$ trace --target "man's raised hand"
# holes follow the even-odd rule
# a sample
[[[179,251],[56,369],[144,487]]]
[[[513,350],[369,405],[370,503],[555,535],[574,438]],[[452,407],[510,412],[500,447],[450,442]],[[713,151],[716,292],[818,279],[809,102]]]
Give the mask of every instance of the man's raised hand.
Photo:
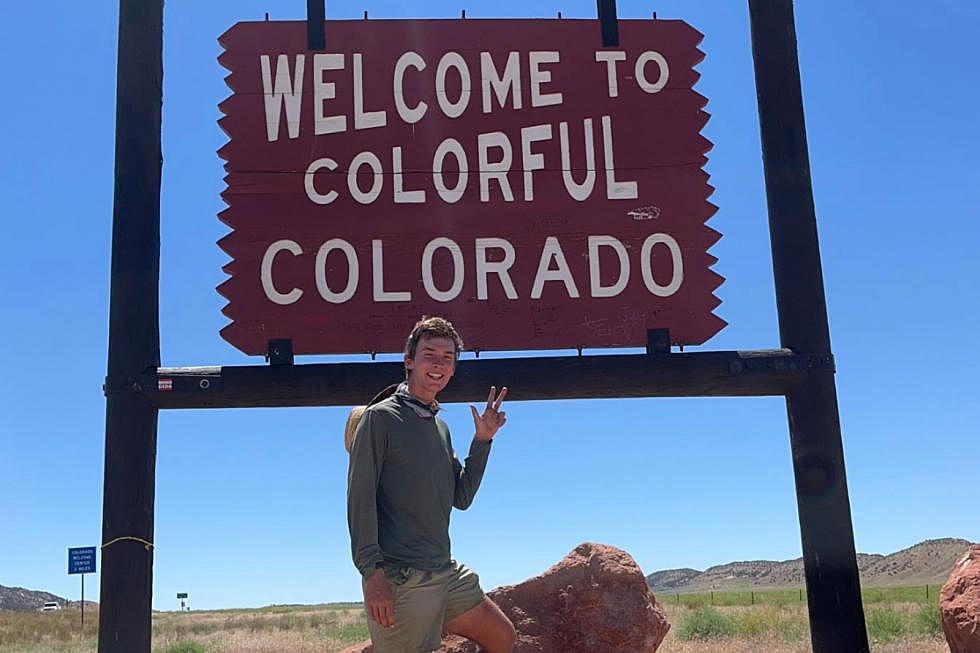
[[[503,387],[498,395],[495,386],[491,386],[486,405],[481,415],[473,405],[470,406],[474,421],[475,433],[475,438],[482,441],[490,441],[496,433],[506,422],[506,413],[500,409],[509,389]]]

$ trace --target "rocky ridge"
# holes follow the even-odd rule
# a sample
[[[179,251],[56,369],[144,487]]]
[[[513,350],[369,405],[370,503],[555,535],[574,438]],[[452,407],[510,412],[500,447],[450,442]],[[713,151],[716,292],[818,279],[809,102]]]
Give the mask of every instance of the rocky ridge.
[[[783,561],[743,561],[714,566],[702,571],[687,568],[658,571],[646,576],[647,583],[655,593],[698,592],[714,590],[766,589],[797,588],[804,584],[802,558]],[[965,539],[944,538],[925,541],[892,554],[857,554],[858,569],[863,587],[877,587],[940,584],[945,582],[956,561],[972,544]]]
[[[66,606],[66,599],[47,592],[30,590],[19,587],[7,587],[0,584],[0,611],[17,612],[33,612],[38,610],[47,602],[56,602],[62,607]]]

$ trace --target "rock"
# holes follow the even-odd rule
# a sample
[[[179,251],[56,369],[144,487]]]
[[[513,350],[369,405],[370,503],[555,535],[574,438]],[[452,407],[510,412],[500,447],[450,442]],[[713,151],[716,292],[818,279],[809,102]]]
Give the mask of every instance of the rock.
[[[980,653],[980,545],[973,545],[956,563],[940,594],[940,606],[942,617],[942,626],[951,653]]]
[[[517,632],[516,653],[652,653],[657,650],[670,628],[664,611],[650,591],[638,565],[625,551],[602,544],[582,543],[558,563],[540,575],[517,585],[500,587],[488,595],[512,621]],[[476,644],[458,637],[451,636],[444,639],[440,653],[475,653],[479,650]],[[365,643],[346,649],[341,653],[370,653],[370,648]]]

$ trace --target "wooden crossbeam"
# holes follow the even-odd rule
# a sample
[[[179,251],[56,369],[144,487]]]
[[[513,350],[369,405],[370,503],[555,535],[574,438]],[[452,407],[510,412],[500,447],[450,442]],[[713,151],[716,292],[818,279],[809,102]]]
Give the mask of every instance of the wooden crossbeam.
[[[808,371],[833,369],[830,356],[806,356],[782,349],[744,352],[731,351],[649,354],[626,354],[461,360],[454,378],[440,396],[443,402],[474,402],[484,398],[490,385],[507,385],[511,401],[558,399],[723,396],[784,396],[806,378]],[[285,365],[161,368],[136,380],[136,388],[160,409],[358,405],[365,403],[380,389],[404,378],[402,362],[364,362]]]

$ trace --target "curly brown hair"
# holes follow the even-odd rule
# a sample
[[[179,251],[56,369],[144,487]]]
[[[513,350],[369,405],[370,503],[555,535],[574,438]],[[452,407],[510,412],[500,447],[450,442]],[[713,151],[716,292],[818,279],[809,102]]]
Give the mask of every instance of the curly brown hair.
[[[463,341],[451,322],[443,318],[435,316],[423,316],[414,326],[407,339],[403,353],[410,358],[414,358],[419,341],[424,337],[442,337],[451,339],[454,343],[455,349],[455,359],[458,360],[463,347]]]

